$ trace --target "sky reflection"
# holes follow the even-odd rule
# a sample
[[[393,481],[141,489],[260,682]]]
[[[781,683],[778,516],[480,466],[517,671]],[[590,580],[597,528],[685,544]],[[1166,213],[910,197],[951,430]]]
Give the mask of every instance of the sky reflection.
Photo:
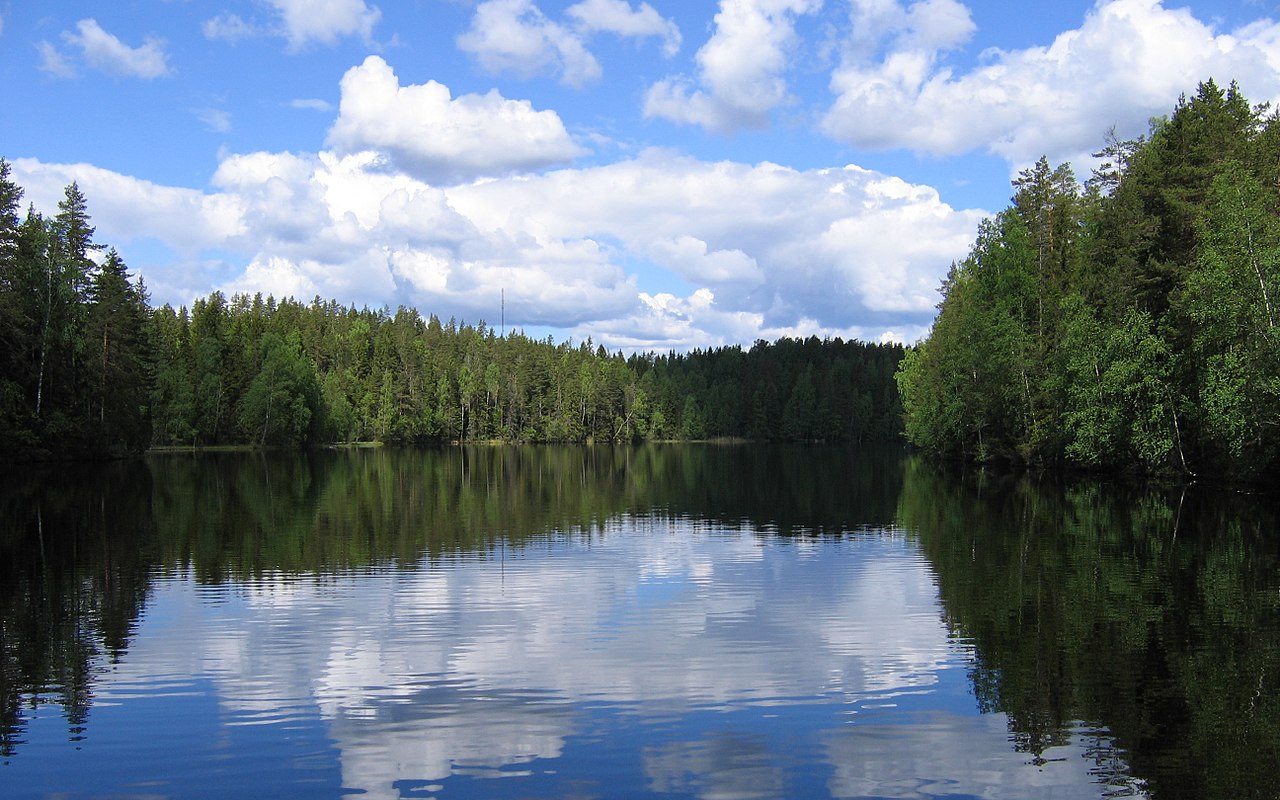
[[[189,674],[207,682],[222,725],[320,726],[341,772],[341,785],[372,800],[405,796],[496,797],[515,790],[559,796],[667,795],[710,798],[781,797],[1095,796],[1083,739],[1061,749],[1061,759],[1037,765],[1013,749],[1003,714],[979,715],[966,675],[971,655],[944,624],[934,576],[913,542],[895,531],[865,532],[842,538],[787,539],[663,517],[621,517],[590,534],[555,534],[522,547],[324,577],[271,576],[214,591],[180,575],[159,584],[127,657],[100,680],[100,695],[108,697]]]

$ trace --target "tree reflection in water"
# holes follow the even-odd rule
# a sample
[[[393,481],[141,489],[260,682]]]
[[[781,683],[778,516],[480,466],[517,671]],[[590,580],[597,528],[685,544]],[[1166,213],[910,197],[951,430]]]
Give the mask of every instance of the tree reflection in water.
[[[949,624],[974,646],[973,687],[982,711],[1007,713],[1014,745],[1035,757],[1066,740],[1081,721],[1109,729],[1121,759],[1109,744],[1094,754],[1101,781],[1122,760],[1157,798],[1273,797],[1280,756],[1280,547],[1273,505],[1258,499],[1209,489],[1119,487],[1086,481],[1064,485],[977,472],[960,477],[912,460],[908,465],[899,510],[899,522],[916,534],[936,573]]]
[[[821,750],[836,768],[826,787],[835,796],[857,796],[899,776],[919,794],[934,792],[924,776],[946,777],[949,752],[957,775],[976,768],[964,751],[943,746],[965,730],[979,737],[989,724],[1006,725],[1011,748],[1051,774],[1063,747],[1084,755],[1100,791],[1131,792],[1139,785],[1158,798],[1270,796],[1280,761],[1280,587],[1275,515],[1262,501],[1205,490],[1129,490],[1092,483],[1058,485],[981,473],[955,476],[895,453],[796,447],[652,445],[638,448],[505,447],[152,457],[145,462],[11,473],[0,493],[0,746],[6,759],[21,751],[32,708],[57,705],[72,739],[84,735],[98,670],[123,658],[158,582],[176,576],[284,603],[287,588],[333,603],[321,584],[343,576],[412,574],[455,560],[509,560],[556,537],[602,542],[618,519],[668,519],[797,544],[862,531],[890,532],[918,544],[936,578],[945,625],[972,650],[970,684],[983,718],[922,718],[907,741],[895,728],[857,725],[822,735]],[[656,743],[645,750],[644,770],[654,791],[692,792],[689,765],[718,765],[699,774],[728,792],[743,781],[777,789],[783,779],[753,734],[708,734],[703,738]],[[479,688],[440,678],[413,696],[417,710],[441,725]],[[331,735],[361,742],[368,734],[342,712],[342,676],[330,674],[316,699],[335,721]],[[529,753],[558,754],[569,722],[562,707],[544,703]],[[747,635],[733,626],[759,612],[723,595],[716,600],[722,632]],[[867,630],[842,631],[835,616],[820,645],[836,653],[864,644]],[[486,706],[494,722],[528,710],[525,695]],[[419,732],[397,724],[396,704],[372,707],[402,734],[410,751]],[[267,714],[272,699],[245,697],[243,714]],[[521,592],[520,573],[503,569],[504,591]],[[350,759],[377,757],[378,748],[352,749]],[[882,761],[878,785],[866,784],[869,768]],[[919,750],[931,729],[938,733],[927,757]],[[819,608],[815,585],[800,607]],[[471,744],[478,760],[489,745],[479,738]],[[992,775],[1010,766],[992,754]],[[891,649],[893,630],[874,634]]]

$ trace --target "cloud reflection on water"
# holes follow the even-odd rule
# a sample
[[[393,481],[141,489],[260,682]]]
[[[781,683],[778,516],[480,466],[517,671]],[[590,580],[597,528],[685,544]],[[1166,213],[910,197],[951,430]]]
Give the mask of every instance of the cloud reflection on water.
[[[203,671],[215,684],[222,713],[241,721],[279,722],[282,710],[312,705],[340,755],[343,785],[371,798],[398,797],[405,786],[435,786],[452,779],[521,773],[551,776],[600,742],[641,732],[637,772],[649,792],[723,798],[783,796],[798,754],[830,774],[826,789],[834,796],[926,797],[949,793],[1030,797],[1047,788],[1071,789],[1057,796],[1094,796],[1078,746],[1047,768],[1012,750],[1003,714],[979,716],[963,672],[970,655],[943,623],[933,573],[912,542],[892,531],[863,533],[839,539],[796,540],[707,527],[684,519],[624,516],[589,534],[558,534],[515,549],[323,578],[264,577],[221,604],[193,600],[188,585],[173,583],[156,598],[177,603],[187,636],[152,639],[143,629],[129,661],[110,680],[147,680],[130,669]],[[595,785],[586,793],[610,795],[610,787]]]

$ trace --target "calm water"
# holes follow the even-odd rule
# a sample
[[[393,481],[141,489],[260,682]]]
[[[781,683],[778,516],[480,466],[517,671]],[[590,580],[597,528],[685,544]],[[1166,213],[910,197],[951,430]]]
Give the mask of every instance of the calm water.
[[[900,454],[804,448],[670,446],[630,449],[553,447],[351,451],[301,456],[161,456],[139,464],[6,474],[0,494],[0,797],[919,798],[1280,797],[1280,538],[1271,506],[1242,496],[1203,491],[1131,491],[946,474]]]

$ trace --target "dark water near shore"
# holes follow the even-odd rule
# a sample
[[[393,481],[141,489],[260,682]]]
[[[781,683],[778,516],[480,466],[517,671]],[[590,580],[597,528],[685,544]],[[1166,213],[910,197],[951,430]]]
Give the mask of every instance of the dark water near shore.
[[[304,455],[162,455],[138,463],[5,474],[0,492],[0,797],[917,798],[1280,797],[1280,532],[1272,503],[1197,488],[1140,490],[945,473],[899,452],[743,446],[653,446],[640,448],[557,447],[339,451]]]

